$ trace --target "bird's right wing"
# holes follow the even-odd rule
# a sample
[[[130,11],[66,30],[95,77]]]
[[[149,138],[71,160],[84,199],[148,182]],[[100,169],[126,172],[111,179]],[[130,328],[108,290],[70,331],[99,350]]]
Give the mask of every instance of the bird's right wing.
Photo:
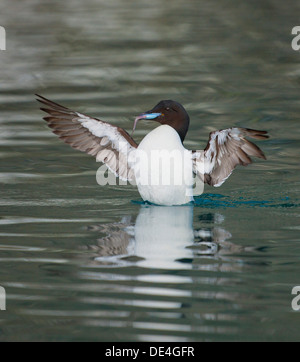
[[[132,163],[130,160],[137,147],[136,143],[128,133],[122,128],[112,125],[108,123],[71,110],[47,99],[38,95],[37,100],[47,106],[40,109],[49,114],[44,119],[46,120],[53,133],[57,134],[59,138],[72,147],[96,157],[96,160],[105,163],[110,170],[117,176],[126,181],[132,181],[134,178],[134,172]]]

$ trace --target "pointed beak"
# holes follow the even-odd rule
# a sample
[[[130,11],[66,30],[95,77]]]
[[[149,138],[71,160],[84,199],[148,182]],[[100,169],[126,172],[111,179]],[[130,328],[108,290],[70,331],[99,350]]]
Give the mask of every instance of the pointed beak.
[[[142,119],[151,120],[155,119],[161,115],[161,113],[149,113],[145,112],[147,113],[143,113],[135,118],[134,122],[133,131],[132,129],[132,134],[134,133],[136,126],[139,120],[144,120]]]

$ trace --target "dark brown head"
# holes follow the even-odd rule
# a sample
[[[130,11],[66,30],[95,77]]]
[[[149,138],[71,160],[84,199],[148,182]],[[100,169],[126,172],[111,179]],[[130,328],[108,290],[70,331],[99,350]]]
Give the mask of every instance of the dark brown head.
[[[183,142],[189,127],[189,117],[186,111],[182,105],[175,101],[169,100],[162,100],[152,109],[136,117],[133,130],[134,130],[138,121],[142,119],[146,119],[156,121],[163,125],[168,125],[174,128],[178,133],[180,137],[182,142]]]

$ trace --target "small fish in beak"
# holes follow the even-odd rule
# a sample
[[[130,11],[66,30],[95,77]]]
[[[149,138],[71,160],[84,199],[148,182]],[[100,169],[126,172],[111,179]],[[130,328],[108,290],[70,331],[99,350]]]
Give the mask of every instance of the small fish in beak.
[[[134,127],[133,125],[132,136],[134,132],[137,124],[139,120],[145,119],[147,120],[151,120],[156,118],[160,116],[162,114],[160,113],[142,113],[142,114],[136,117],[134,121]]]

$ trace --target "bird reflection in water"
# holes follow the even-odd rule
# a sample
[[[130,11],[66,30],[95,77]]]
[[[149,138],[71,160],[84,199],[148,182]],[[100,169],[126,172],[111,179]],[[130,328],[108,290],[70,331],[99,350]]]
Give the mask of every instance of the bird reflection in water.
[[[135,224],[131,221],[131,217],[125,217],[118,223],[105,224],[90,226],[89,230],[104,234],[95,244],[84,247],[93,252],[92,261],[100,265],[133,263],[141,267],[161,269],[192,269],[194,259],[202,256],[211,257],[222,254],[222,246],[226,250],[231,249],[230,245],[235,246],[225,241],[232,237],[229,232],[219,226],[224,220],[223,215],[212,213],[204,213],[199,216],[201,228],[193,230],[193,215],[194,209],[193,205],[183,206],[165,206],[141,205]]]

